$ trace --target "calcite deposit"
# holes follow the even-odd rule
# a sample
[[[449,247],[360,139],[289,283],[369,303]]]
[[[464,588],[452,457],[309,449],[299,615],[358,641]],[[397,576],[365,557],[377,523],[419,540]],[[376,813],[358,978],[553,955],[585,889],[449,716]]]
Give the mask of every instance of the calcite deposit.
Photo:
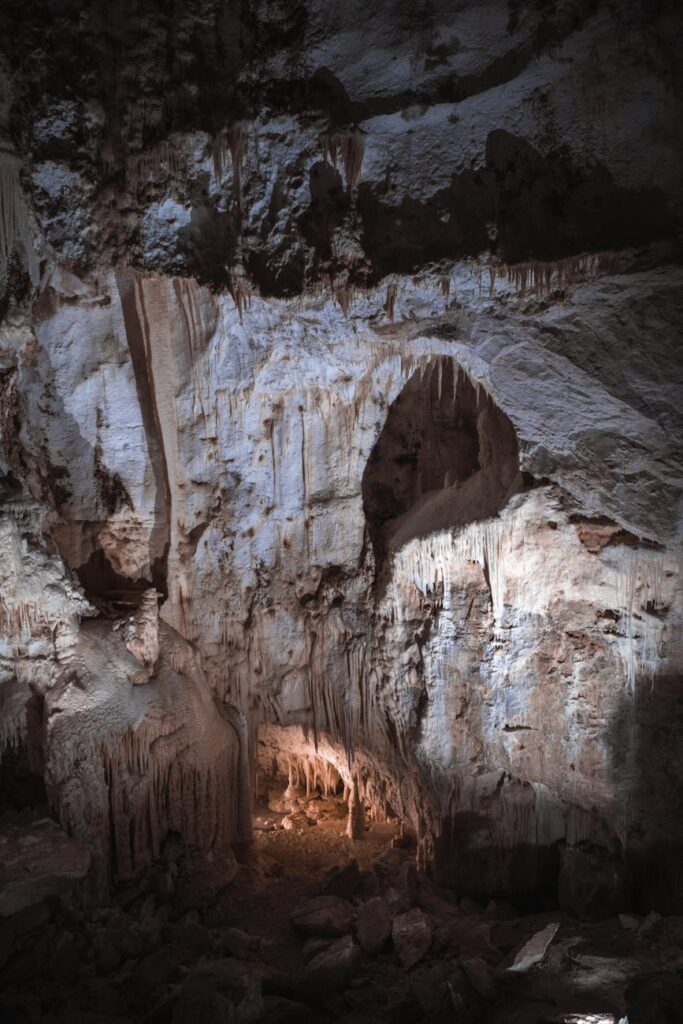
[[[682,572],[683,416],[680,103],[683,20],[675,3],[537,2],[327,3],[321,0],[48,3],[5,0],[0,11],[0,790],[2,810],[48,816],[89,858],[77,898],[85,908],[107,906],[124,885],[153,884],[166,900],[186,876],[254,864],[254,801],[298,831],[331,820],[360,848],[367,831],[391,826],[420,871],[461,896],[594,919],[621,912],[683,914]],[[319,999],[329,973],[348,989],[360,961],[347,935],[312,959],[301,999]],[[209,1018],[242,1004],[219,968]],[[259,980],[244,1002],[241,1021],[264,1013]],[[379,920],[421,920],[429,910],[407,904]],[[179,1002],[191,1015],[192,986]]]

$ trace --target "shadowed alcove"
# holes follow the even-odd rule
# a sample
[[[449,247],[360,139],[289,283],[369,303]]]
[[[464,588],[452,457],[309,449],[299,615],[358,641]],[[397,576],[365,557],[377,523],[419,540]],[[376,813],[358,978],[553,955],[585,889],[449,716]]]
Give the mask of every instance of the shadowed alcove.
[[[389,408],[386,422],[369,458],[362,480],[364,509],[377,564],[381,564],[387,554],[413,538],[493,516],[523,484],[518,462],[518,442],[512,423],[483,388],[474,384],[463,370],[449,357],[438,357],[417,369]]]

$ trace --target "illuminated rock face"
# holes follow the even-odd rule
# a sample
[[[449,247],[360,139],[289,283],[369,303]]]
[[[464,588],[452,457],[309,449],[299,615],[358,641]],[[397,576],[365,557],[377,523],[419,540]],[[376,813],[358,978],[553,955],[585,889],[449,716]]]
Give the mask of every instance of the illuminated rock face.
[[[171,829],[200,849],[247,840],[258,726],[282,726],[283,757],[314,758],[316,739],[352,792],[416,829],[420,863],[435,862],[475,893],[557,891],[559,874],[595,857],[635,878],[646,907],[671,900],[682,818],[674,806],[683,768],[679,740],[682,598],[679,517],[682,484],[679,339],[683,275],[674,260],[680,158],[672,115],[675,94],[661,53],[676,45],[677,21],[661,14],[651,61],[644,58],[638,10],[625,10],[619,34],[608,11],[521,15],[506,4],[445,6],[424,26],[360,5],[335,19],[312,2],[260,17],[263,49],[229,20],[202,11],[170,28],[149,12],[112,26],[122,75],[115,118],[107,95],[67,97],[61,35],[43,67],[24,68],[8,98],[18,110],[24,87],[41,97],[35,123],[0,160],[5,218],[0,246],[0,471],[0,691],[4,761],[18,751],[63,825],[91,848],[95,889],[141,870]],[[95,12],[76,27],[99,55],[109,43]],[[233,55],[229,83],[215,46]],[[562,892],[574,892],[581,879],[563,877]]]

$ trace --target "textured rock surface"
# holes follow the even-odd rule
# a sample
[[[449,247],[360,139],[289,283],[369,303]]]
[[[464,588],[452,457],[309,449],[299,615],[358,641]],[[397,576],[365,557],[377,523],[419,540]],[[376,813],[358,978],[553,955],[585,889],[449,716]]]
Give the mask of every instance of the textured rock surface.
[[[428,952],[432,941],[432,926],[426,915],[418,907],[394,917],[392,928],[392,938],[394,946],[403,967],[408,970],[416,965]]]
[[[70,889],[84,878],[89,866],[90,857],[87,848],[67,836],[51,819],[21,816],[10,822],[4,820],[0,841],[0,857],[2,865],[0,872],[0,917],[7,917],[34,906],[49,897]]]
[[[377,953],[387,942],[392,932],[392,917],[390,909],[385,900],[380,897],[374,897],[361,905],[358,912],[355,930],[358,941],[364,952]]]
[[[302,983],[304,991],[316,995],[323,995],[346,987],[360,965],[360,952],[350,936],[346,936],[337,940],[326,950],[317,955],[307,964]]]
[[[348,901],[332,895],[325,895],[317,898],[297,909],[292,918],[292,923],[296,929],[307,935],[322,936],[340,936],[350,931],[353,909]]]
[[[683,275],[679,263],[681,153],[679,123],[681,19],[675,5],[462,3],[370,5],[189,3],[170,15],[162,5],[94,3],[87,10],[8,1],[0,13],[0,473],[0,735],[7,765],[16,755],[38,779],[59,822],[92,849],[95,890],[103,895],[112,876],[130,878],[157,855],[169,830],[204,852],[248,840],[256,731],[291,763],[323,757],[375,815],[396,815],[417,832],[419,862],[437,860],[461,888],[480,894],[557,892],[559,845],[600,847],[634,881],[645,911],[680,898],[681,794],[681,427]],[[159,593],[159,624],[141,595]]]
[[[542,961],[559,928],[559,923],[551,923],[535,935],[516,953],[512,963],[507,970],[514,973],[525,973]]]

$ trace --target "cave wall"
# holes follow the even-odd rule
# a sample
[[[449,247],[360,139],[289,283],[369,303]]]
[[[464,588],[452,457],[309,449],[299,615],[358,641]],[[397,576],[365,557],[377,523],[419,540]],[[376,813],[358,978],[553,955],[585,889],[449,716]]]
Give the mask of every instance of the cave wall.
[[[2,225],[0,353],[3,568],[1,674],[4,746],[26,744],[27,703],[37,692],[45,701],[42,747],[48,797],[61,822],[95,848],[101,890],[111,873],[134,875],[171,828],[202,848],[243,838],[256,727],[263,722],[295,727],[334,745],[418,832],[420,863],[437,862],[474,890],[509,887],[512,858],[525,849],[596,845],[641,877],[660,850],[680,850],[680,709],[682,592],[680,576],[681,406],[680,142],[675,127],[680,19],[667,3],[648,15],[640,5],[566,4],[431,5],[424,18],[400,3],[340,12],[311,1],[295,5],[192,3],[179,12],[154,5],[94,5],[86,12],[6,5],[24,49],[3,49],[3,208],[14,212]],[[160,593],[159,660],[146,680],[121,631],[121,616],[152,586]],[[91,47],[77,81],[68,62],[75,38]],[[677,882],[666,876],[657,899],[668,899]]]

